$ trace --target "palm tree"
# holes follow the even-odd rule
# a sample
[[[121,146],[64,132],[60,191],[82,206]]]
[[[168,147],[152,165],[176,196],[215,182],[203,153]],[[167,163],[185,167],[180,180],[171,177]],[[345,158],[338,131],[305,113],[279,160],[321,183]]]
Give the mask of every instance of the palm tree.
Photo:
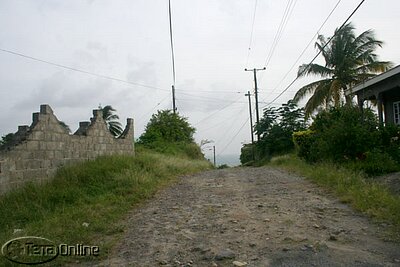
[[[369,30],[365,31],[358,36],[355,35],[354,28],[350,22],[341,28],[335,30],[334,36],[327,39],[322,35],[318,35],[318,40],[315,44],[316,48],[320,51],[325,61],[325,65],[313,64],[304,64],[299,67],[298,72],[298,77],[309,75],[316,75],[322,77],[322,79],[311,83],[299,89],[294,97],[294,101],[298,102],[308,94],[312,94],[305,106],[305,113],[307,117],[319,108],[327,108],[333,105],[338,106],[342,104],[344,99],[349,106],[352,102],[352,96],[344,96],[344,91],[363,81],[389,69],[394,65],[390,62],[376,60],[377,56],[374,52],[375,49],[382,46],[383,42],[376,39],[373,31]]]
[[[111,133],[112,134],[117,137],[117,136],[121,135],[121,134],[123,131],[121,123],[117,120],[119,120],[119,116],[116,114],[115,113],[116,110],[110,105],[106,105],[106,106],[102,108],[101,106],[99,107],[101,111],[102,109],[103,118],[107,125],[107,127]]]

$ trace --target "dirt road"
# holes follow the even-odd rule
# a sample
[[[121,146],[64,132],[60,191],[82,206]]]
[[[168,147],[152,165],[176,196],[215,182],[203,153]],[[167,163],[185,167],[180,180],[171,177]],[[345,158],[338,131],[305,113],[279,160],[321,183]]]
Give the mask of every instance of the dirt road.
[[[161,192],[153,199],[129,215],[125,236],[117,246],[109,259],[101,263],[100,266],[328,266],[400,266],[400,244],[387,241],[382,236],[386,225],[375,225],[318,187],[300,177],[273,168],[234,168],[206,172],[193,176],[183,177],[179,183]]]

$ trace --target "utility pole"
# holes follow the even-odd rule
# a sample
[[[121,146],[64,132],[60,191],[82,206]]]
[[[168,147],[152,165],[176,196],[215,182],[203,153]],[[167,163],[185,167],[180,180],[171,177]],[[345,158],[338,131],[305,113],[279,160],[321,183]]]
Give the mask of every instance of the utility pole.
[[[215,168],[216,166],[216,157],[215,144],[213,147],[213,161]]]
[[[256,123],[259,124],[259,116],[258,99],[258,93],[257,78],[257,74],[256,76],[257,71],[265,70],[267,68],[265,67],[261,69],[257,69],[255,68],[251,70],[246,68],[245,71],[253,71],[254,75],[255,91],[255,96],[256,114]],[[260,139],[260,135],[258,132],[257,137],[258,142]]]
[[[254,161],[255,159],[254,146],[254,142],[253,125],[252,115],[251,100],[251,95],[249,90],[246,95],[245,93],[245,96],[248,96],[249,106],[250,123],[251,136],[252,152],[252,157]]]
[[[173,37],[172,24],[171,5],[171,0],[169,0],[168,3],[168,10],[169,20],[170,38],[171,53],[172,63],[172,74],[173,78],[172,93],[173,111],[174,115],[176,112],[175,93],[176,76],[175,69],[175,58],[174,54]]]
[[[249,90],[246,95],[245,93],[245,96],[248,96],[249,106],[250,122],[251,136],[251,140],[252,144],[254,144],[254,140],[253,127],[252,112],[251,103],[251,97],[250,99],[251,95]]]
[[[176,86],[172,85],[172,99],[173,107],[173,111],[174,115],[176,113],[176,109],[175,96],[175,87]]]

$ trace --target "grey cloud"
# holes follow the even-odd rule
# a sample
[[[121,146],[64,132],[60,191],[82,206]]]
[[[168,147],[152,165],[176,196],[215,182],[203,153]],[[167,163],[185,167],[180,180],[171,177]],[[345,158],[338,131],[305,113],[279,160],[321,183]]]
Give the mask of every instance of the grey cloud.
[[[14,108],[23,109],[29,109],[42,103],[47,103],[53,106],[73,108],[88,105],[85,103],[101,98],[111,86],[111,81],[96,79],[88,80],[84,82],[69,74],[67,75],[63,70],[54,74],[47,79],[43,80],[41,84],[29,95],[24,99],[16,104]]]
[[[143,61],[135,57],[130,56],[128,59],[128,69],[129,69],[126,76],[128,81],[133,82],[141,83],[152,86],[157,84],[157,77],[156,72],[155,63],[151,61]]]

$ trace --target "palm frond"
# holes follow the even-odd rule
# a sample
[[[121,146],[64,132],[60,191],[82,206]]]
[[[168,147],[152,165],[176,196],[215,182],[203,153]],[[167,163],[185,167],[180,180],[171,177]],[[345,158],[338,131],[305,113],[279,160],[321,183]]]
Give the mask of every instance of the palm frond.
[[[387,61],[377,61],[367,64],[363,65],[355,69],[356,73],[364,74],[368,73],[372,74],[376,74],[384,72],[388,70],[394,66],[393,62]]]
[[[325,101],[329,101],[328,99],[329,95],[330,87],[325,84],[317,87],[314,93],[307,102],[304,109],[305,109],[305,118],[309,118],[315,110],[325,103]]]
[[[306,96],[306,95],[314,92],[318,86],[326,86],[330,81],[330,79],[324,79],[322,80],[316,81],[304,86],[298,90],[293,98],[293,100],[296,104],[297,103]]]
[[[304,64],[300,66],[298,70],[298,77],[304,76],[307,75],[317,75],[323,77],[328,77],[328,76],[333,74],[333,73],[332,69],[328,68],[329,67],[322,66],[318,64]]]

